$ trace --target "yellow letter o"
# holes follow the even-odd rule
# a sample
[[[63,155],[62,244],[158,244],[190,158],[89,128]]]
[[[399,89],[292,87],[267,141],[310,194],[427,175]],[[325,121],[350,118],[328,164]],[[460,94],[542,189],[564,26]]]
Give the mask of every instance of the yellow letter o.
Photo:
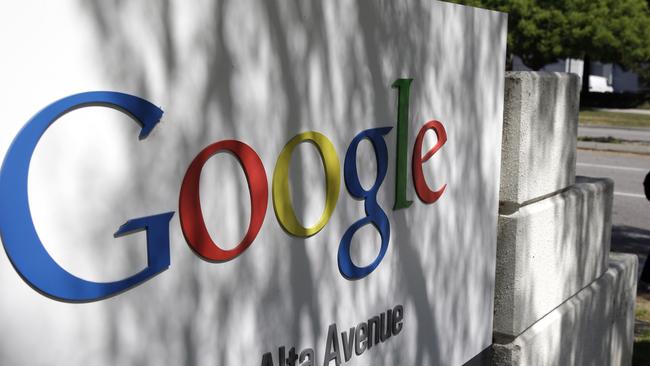
[[[272,191],[274,210],[278,221],[285,231],[292,235],[300,237],[310,237],[319,232],[328,222],[336,206],[340,189],[340,162],[333,144],[325,135],[312,131],[295,135],[284,147],[277,160],[273,176]],[[314,144],[323,160],[326,183],[326,199],[324,211],[315,225],[306,229],[298,220],[293,209],[289,188],[289,167],[292,154],[298,144],[304,142],[310,142]]]

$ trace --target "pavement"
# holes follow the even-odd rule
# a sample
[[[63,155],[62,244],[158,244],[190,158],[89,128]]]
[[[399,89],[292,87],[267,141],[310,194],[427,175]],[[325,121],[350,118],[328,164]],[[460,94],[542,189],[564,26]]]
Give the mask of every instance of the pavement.
[[[624,127],[592,126],[579,125],[578,130],[578,136],[599,137],[607,137],[609,136],[623,140],[636,141],[642,141],[650,143],[650,128],[632,127]]]
[[[645,177],[650,171],[650,129],[638,129],[580,126],[578,136],[592,138],[597,141],[579,141],[576,171],[578,175],[594,177],[607,177],[614,180],[614,197],[612,217],[612,251],[637,254],[640,261],[639,271],[643,268],[650,252],[650,202],[644,197],[643,182]],[[598,142],[597,139],[605,139],[609,136],[618,139],[623,143],[614,143]]]
[[[637,114],[641,114],[650,115],[650,110],[640,109],[604,109],[600,108],[594,110],[606,112],[620,113]]]
[[[580,149],[640,154],[645,155],[650,155],[650,129],[646,128],[619,127],[597,126],[590,126],[580,125],[578,128],[578,134],[579,138],[578,145],[579,150]],[[616,142],[611,142],[612,139],[621,140]]]
[[[614,180],[614,203],[612,215],[612,225],[618,225],[650,229],[650,202],[644,197],[643,180],[650,170],[650,155],[644,155],[605,151],[578,150],[576,169],[577,175],[593,177],[606,177]]]

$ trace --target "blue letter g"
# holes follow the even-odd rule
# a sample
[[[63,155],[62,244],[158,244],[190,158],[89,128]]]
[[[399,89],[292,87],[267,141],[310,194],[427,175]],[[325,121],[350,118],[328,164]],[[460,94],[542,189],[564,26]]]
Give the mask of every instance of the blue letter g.
[[[14,267],[24,280],[38,291],[57,300],[75,302],[87,302],[99,300],[119,293],[150,279],[170,266],[169,241],[169,222],[174,213],[172,212],[131,220],[126,223],[116,232],[115,237],[141,230],[147,230],[147,243],[148,265],[144,270],[123,280],[105,283],[86,281],[71,274],[57,264],[46,251],[38,236],[32,220],[28,200],[28,170],[33,153],[38,142],[49,126],[64,114],[72,110],[88,106],[106,106],[118,109],[132,116],[142,127],[140,139],[145,138],[157,124],[164,112],[146,100],[131,95],[114,92],[86,92],[64,98],[48,106],[33,117],[16,136],[7,153],[0,172],[0,233],[7,254]]]

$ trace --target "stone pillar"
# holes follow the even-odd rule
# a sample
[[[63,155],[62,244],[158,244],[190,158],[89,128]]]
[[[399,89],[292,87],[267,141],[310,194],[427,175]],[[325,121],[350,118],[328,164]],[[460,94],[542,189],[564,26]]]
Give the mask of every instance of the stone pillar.
[[[494,365],[557,365],[585,364],[608,365],[629,364],[632,351],[637,260],[635,256],[610,254],[613,183],[610,179],[575,178],[577,129],[579,102],[580,80],[576,75],[556,73],[514,72],[506,74],[499,219],[498,228],[494,331]]]

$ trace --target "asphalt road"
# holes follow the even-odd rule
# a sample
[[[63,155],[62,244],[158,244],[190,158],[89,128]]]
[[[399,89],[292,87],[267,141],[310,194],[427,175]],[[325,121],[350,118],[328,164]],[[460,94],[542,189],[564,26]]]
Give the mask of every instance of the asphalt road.
[[[636,128],[621,128],[599,127],[588,127],[580,126],[578,129],[578,136],[593,137],[613,137],[619,139],[633,141],[641,141],[650,142],[650,129]],[[650,166],[648,168],[650,171]]]
[[[650,155],[637,155],[611,152],[578,150],[576,171],[578,175],[597,177],[607,177],[614,180],[614,191],[612,219],[612,238],[611,245],[613,251],[638,254],[640,261],[640,272],[650,252],[650,203],[645,197],[643,189],[643,180],[650,170]]]
[[[578,150],[578,154],[576,171],[578,175],[594,177],[607,177],[614,180],[614,193],[613,224],[631,226],[650,229],[650,202],[646,200],[643,189],[643,180],[650,170],[650,156],[597,151],[590,151]]]

